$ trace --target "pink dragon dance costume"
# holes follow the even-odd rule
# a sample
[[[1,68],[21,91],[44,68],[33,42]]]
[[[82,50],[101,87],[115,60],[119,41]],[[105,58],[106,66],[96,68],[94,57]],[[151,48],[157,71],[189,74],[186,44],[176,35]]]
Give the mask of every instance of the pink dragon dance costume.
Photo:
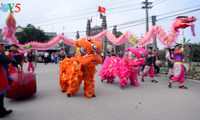
[[[181,83],[185,81],[185,72],[183,62],[183,57],[182,53],[184,50],[182,47],[180,51],[174,51],[174,76],[170,79],[175,82],[180,82]]]
[[[136,71],[134,72],[138,74],[133,74],[133,77],[130,78],[130,84],[134,84],[135,86],[139,86],[138,80],[137,76],[141,69],[141,66],[133,66],[133,69]],[[140,55],[140,56],[139,60],[141,61],[145,61],[146,51],[145,49],[138,49],[140,48],[136,49],[139,51]],[[144,65],[144,64],[143,63],[143,65]]]
[[[144,64],[144,62],[139,58],[141,57],[139,51],[135,49],[131,48],[127,48],[126,51],[127,51],[126,55],[123,56],[123,59],[122,59],[115,57],[110,57],[105,60],[103,65],[98,75],[101,76],[102,82],[107,79],[107,83],[113,83],[115,78],[115,77],[119,76],[120,80],[120,84],[122,87],[128,84],[128,79],[130,79],[130,84],[137,86],[139,85],[137,78],[138,68],[140,67],[137,67]]]

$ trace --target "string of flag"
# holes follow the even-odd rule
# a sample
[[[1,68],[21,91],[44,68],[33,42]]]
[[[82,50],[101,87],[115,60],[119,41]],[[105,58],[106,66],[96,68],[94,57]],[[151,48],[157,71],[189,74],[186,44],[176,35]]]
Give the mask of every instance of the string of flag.
[[[100,19],[104,19],[103,18],[104,15],[102,15],[106,13],[106,11],[105,7],[103,7],[99,6],[98,11],[100,14]],[[92,23],[92,17],[91,15],[90,23]]]

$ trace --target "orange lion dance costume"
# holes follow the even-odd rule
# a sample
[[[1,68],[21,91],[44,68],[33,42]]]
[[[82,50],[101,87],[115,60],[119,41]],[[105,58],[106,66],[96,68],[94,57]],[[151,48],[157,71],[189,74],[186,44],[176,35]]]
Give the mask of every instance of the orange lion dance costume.
[[[67,96],[69,97],[75,95],[78,91],[82,82],[83,79],[84,81],[84,93],[87,98],[89,98],[96,97],[94,91],[94,75],[97,71],[96,72],[95,66],[102,63],[102,59],[101,58],[98,54],[101,50],[102,46],[102,43],[98,41],[85,40],[83,39],[81,40],[75,41],[74,44],[77,48],[77,53],[74,57],[70,59],[66,58],[64,59],[60,66],[60,78],[59,78],[61,89],[62,92],[66,92]]]

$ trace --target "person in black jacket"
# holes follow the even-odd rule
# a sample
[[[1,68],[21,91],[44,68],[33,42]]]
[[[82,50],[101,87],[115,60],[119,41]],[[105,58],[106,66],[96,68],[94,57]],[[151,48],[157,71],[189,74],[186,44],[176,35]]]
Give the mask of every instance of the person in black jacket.
[[[0,44],[0,118],[1,118],[11,113],[13,111],[11,110],[6,110],[4,106],[4,92],[9,89],[9,86],[10,82],[9,84],[8,69],[8,64],[12,62],[12,61],[9,57],[4,54],[5,50],[5,48],[3,44]]]
[[[145,58],[146,58],[146,60],[145,67],[143,71],[142,78],[141,77],[143,83],[144,81],[144,76],[145,78],[148,74],[149,72],[149,76],[153,79],[152,80],[151,82],[156,83],[159,81],[154,80],[154,68],[155,58],[153,53],[152,52],[152,48],[150,47],[148,47],[148,53]]]

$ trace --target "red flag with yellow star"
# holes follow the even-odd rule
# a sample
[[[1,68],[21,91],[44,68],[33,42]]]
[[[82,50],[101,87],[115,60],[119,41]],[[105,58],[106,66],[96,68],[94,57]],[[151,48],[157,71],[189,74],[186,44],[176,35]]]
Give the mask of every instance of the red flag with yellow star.
[[[106,9],[103,7],[99,6],[98,12],[106,14],[105,13]]]

